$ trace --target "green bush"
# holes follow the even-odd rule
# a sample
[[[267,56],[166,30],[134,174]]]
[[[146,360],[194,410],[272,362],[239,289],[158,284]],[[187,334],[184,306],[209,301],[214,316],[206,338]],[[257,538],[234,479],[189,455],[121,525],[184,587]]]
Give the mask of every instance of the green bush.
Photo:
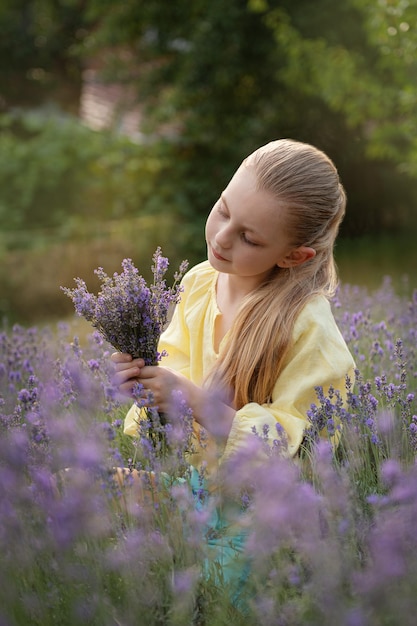
[[[41,110],[27,112],[17,111],[0,116],[0,217],[5,230],[36,227],[68,227],[69,222],[80,217],[100,220],[137,214],[161,204],[153,197],[158,187],[157,180],[163,165],[159,146],[139,145],[126,138],[109,132],[96,132],[83,125],[77,119],[54,111]]]

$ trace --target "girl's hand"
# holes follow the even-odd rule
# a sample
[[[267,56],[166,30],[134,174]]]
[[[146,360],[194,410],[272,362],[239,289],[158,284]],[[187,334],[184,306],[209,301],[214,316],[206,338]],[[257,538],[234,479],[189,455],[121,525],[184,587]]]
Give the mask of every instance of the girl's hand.
[[[133,389],[137,383],[141,383],[145,389],[142,394],[145,399],[150,395],[152,405],[156,405],[161,412],[168,412],[172,405],[172,390],[180,389],[185,394],[186,399],[190,395],[188,387],[196,387],[183,376],[168,368],[160,366],[145,366],[145,361],[141,358],[137,358],[133,359],[131,355],[123,353],[117,352],[111,355],[111,359],[115,367],[115,372],[113,376],[113,382],[121,394],[133,398]]]
[[[113,382],[120,392],[120,393],[129,397],[133,397],[132,391],[135,385],[139,382],[139,378],[141,371],[145,364],[143,359],[139,358],[133,359],[131,355],[118,352],[116,352],[111,355],[111,359],[115,367],[115,372],[113,376]]]
[[[180,391],[187,405],[192,411],[194,420],[218,439],[225,441],[229,434],[236,411],[233,407],[228,406],[210,392],[196,385],[180,373],[163,366],[145,366],[141,368],[138,380],[143,384],[145,391],[151,392],[154,404],[160,412],[171,415],[173,407],[173,391]]]
[[[152,404],[156,406],[161,413],[170,413],[172,410],[173,399],[172,392],[179,389],[184,395],[186,401],[190,401],[190,388],[196,387],[186,378],[172,369],[158,365],[156,366],[145,366],[140,369],[138,380],[143,386],[145,391],[149,393],[152,400]]]
[[[194,384],[184,376],[166,367],[160,366],[145,366],[144,360],[140,358],[132,359],[131,355],[117,352],[112,355],[111,359],[115,366],[115,373],[113,379],[115,384],[123,395],[133,397],[132,389],[139,381],[144,387],[144,398],[150,392],[152,396],[152,404],[158,407],[159,411],[169,415],[172,409],[172,391],[177,390],[181,391],[186,402],[193,412],[194,419],[218,439],[227,439],[236,412],[234,408],[213,397],[213,394]]]

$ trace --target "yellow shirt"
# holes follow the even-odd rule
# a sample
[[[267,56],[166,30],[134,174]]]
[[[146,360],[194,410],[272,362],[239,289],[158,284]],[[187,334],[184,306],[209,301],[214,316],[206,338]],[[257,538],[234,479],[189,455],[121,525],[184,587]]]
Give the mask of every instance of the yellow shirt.
[[[325,393],[330,384],[344,395],[346,374],[353,380],[354,372],[354,361],[336,324],[328,300],[323,296],[316,296],[307,303],[300,313],[294,326],[292,347],[274,387],[271,403],[265,404],[249,403],[237,411],[225,447],[219,453],[222,461],[246,445],[248,437],[253,437],[253,427],[262,435],[264,425],[268,425],[271,436],[275,438],[277,422],[284,428],[288,438],[288,451],[291,456],[296,453],[301,443],[304,431],[308,424],[307,412],[312,404],[318,402],[314,387],[323,386]],[[216,361],[218,355],[214,348],[214,332],[216,316],[221,315],[216,302],[216,285],[218,272],[205,260],[191,269],[185,276],[182,283],[184,288],[170,324],[161,337],[159,349],[168,351],[168,356],[163,358],[162,364],[181,373],[197,385],[201,385]],[[139,416],[137,407],[132,406],[125,418],[125,434],[136,435]],[[202,449],[199,458],[192,458],[193,465],[199,466],[205,453]],[[213,441],[206,450],[213,450]]]

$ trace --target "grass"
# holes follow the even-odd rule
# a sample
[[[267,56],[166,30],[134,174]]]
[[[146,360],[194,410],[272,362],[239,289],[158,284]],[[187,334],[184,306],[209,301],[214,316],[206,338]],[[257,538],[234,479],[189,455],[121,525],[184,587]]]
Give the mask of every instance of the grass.
[[[413,289],[417,287],[417,249],[415,245],[415,235],[412,233],[394,236],[387,234],[374,237],[365,236],[354,239],[340,239],[337,243],[335,254],[340,276],[342,282],[365,287],[371,290],[379,288],[383,282],[385,276],[389,276],[392,281],[396,291],[400,294],[409,295]]]

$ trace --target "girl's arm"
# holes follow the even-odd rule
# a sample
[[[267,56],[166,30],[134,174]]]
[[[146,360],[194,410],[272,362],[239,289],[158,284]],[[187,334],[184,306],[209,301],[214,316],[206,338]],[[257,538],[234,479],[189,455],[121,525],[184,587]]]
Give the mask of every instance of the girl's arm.
[[[224,459],[246,446],[249,438],[253,436],[253,428],[261,437],[266,431],[270,442],[279,438],[279,431],[283,430],[288,446],[288,454],[292,456],[297,452],[309,423],[307,413],[313,403],[318,403],[315,387],[323,387],[325,395],[330,386],[340,391],[343,398],[346,398],[346,375],[353,381],[355,364],[333,317],[329,304],[325,298],[316,298],[306,305],[296,322],[294,330],[292,347],[275,385],[270,403],[262,404],[250,403],[236,412],[224,452]]]
[[[153,405],[157,406],[160,411],[169,415],[173,408],[173,392],[178,390],[182,393],[187,404],[192,410],[194,419],[213,436],[223,443],[227,440],[236,412],[233,408],[220,401],[215,396],[192,382],[184,375],[167,367],[157,366],[145,366],[143,359],[133,359],[129,354],[115,353],[111,357],[115,366],[114,383],[118,388],[120,392],[128,397],[132,397],[133,389],[138,382],[144,386],[144,398],[150,392]]]

